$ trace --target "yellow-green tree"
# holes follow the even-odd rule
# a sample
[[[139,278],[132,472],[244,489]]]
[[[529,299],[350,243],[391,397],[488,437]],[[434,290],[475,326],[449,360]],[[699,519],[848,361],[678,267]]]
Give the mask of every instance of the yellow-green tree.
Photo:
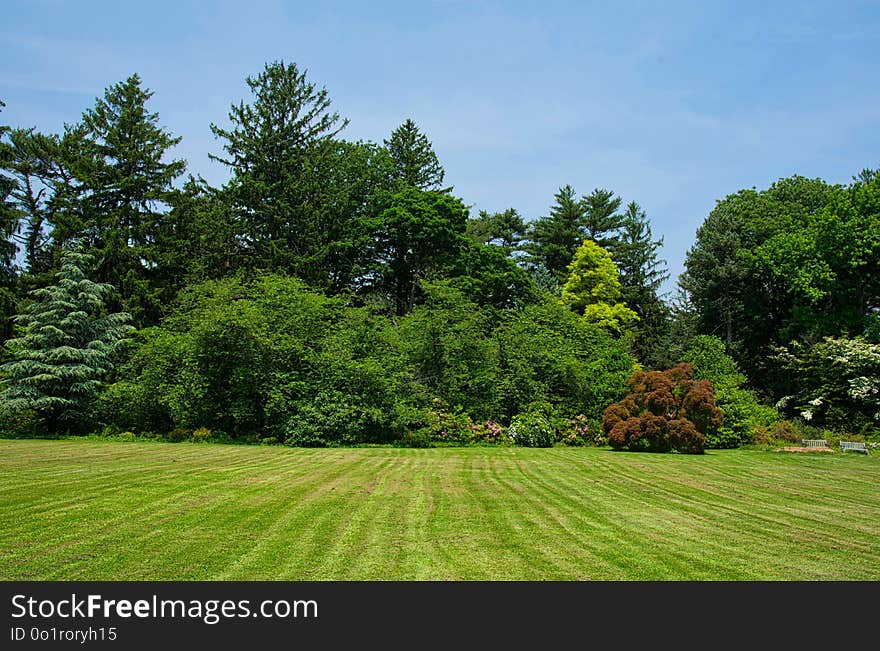
[[[609,253],[593,241],[588,239],[581,244],[568,268],[568,279],[563,287],[561,298],[562,303],[582,315],[585,320],[620,335],[626,334],[638,320],[638,316],[621,301],[622,293],[618,271]]]

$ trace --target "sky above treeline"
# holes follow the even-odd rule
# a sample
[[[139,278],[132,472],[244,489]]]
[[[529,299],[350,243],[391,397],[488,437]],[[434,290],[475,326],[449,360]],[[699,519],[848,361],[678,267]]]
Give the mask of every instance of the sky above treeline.
[[[880,3],[875,1],[779,2],[380,2],[114,2],[14,0],[0,8],[0,97],[6,104],[0,123],[55,133],[76,120],[106,88],[136,72],[154,93],[149,105],[169,132],[183,138],[173,157],[187,159],[190,171],[219,186],[229,173],[207,155],[222,151],[208,125],[228,125],[229,104],[250,98],[244,77],[259,74],[265,63],[281,59],[307,70],[309,80],[327,88],[334,110],[351,120],[342,137],[380,142],[407,118],[412,118],[432,142],[455,193],[476,211],[515,208],[529,221],[547,213],[559,188],[568,183],[583,195],[600,186],[641,204],[650,218],[672,278],[664,288],[671,293],[697,229],[719,199],[742,188],[766,188],[777,179],[795,174],[846,184],[862,169],[880,167]]]

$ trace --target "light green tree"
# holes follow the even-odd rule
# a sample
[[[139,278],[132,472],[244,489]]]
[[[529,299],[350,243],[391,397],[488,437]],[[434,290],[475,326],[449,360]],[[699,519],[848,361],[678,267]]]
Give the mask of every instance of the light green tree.
[[[587,238],[579,248],[568,268],[568,279],[562,289],[561,302],[582,315],[585,320],[620,335],[628,333],[638,320],[638,316],[621,302],[622,294],[621,285],[618,273],[609,253],[593,241]]]

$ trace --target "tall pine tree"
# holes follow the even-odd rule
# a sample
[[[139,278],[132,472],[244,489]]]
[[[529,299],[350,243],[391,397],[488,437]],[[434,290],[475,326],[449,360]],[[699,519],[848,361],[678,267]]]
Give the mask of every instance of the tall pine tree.
[[[619,240],[619,231],[623,226],[624,218],[618,212],[622,199],[609,190],[597,188],[589,195],[585,195],[581,200],[583,215],[582,239],[590,239],[613,254]]]
[[[73,175],[60,137],[53,135],[44,135],[32,129],[12,129],[9,133],[10,156],[4,167],[17,183],[11,195],[20,216],[20,225],[16,239],[24,254],[24,267],[31,280],[48,273],[52,266],[51,236],[55,213],[64,210],[64,200],[73,198],[74,184]]]
[[[639,320],[633,347],[638,359],[648,366],[658,368],[665,359],[661,343],[668,325],[669,310],[659,295],[661,285],[668,277],[664,262],[658,255],[664,239],[653,239],[651,227],[644,210],[635,202],[629,202],[622,217],[622,226],[613,256],[620,275],[623,302],[638,315]]]
[[[111,304],[127,306],[140,324],[155,323],[162,314],[164,301],[153,285],[155,270],[155,240],[168,211],[168,201],[174,190],[173,183],[186,169],[183,160],[164,162],[169,150],[181,141],[159,125],[158,114],[149,112],[145,105],[154,93],[142,87],[140,76],[134,74],[124,81],[110,86],[92,108],[83,113],[82,123],[66,135],[77,149],[71,168],[75,178],[75,208],[63,211],[58,215],[53,238],[61,246],[70,240],[83,241],[97,260],[96,278],[101,282],[113,284],[120,293],[121,303],[111,299]]]
[[[408,118],[402,125],[393,131],[389,138],[385,140],[384,144],[390,155],[394,166],[394,177],[404,185],[424,190],[439,190],[450,191],[452,188],[442,188],[445,173],[433,149],[432,144],[425,135],[421,133],[414,121]]]
[[[15,308],[15,287],[16,281],[15,258],[17,252],[13,237],[18,229],[19,215],[11,199],[16,186],[15,180],[7,176],[0,174],[0,344],[10,336],[12,328],[11,318]],[[12,158],[12,148],[3,140],[10,128],[0,124],[0,169],[6,169]],[[0,100],[0,110],[6,105]]]
[[[575,190],[569,185],[565,185],[555,195],[555,203],[551,208],[549,214],[538,219],[531,226],[529,234],[530,243],[527,248],[530,255],[530,264],[534,267],[543,267],[555,277],[559,284],[564,284],[568,274],[568,266],[583,241],[583,230],[584,210],[581,202],[577,200]]]
[[[469,218],[467,230],[468,235],[475,241],[481,244],[489,244],[501,247],[508,255],[512,255],[519,250],[521,244],[525,238],[527,228],[523,219],[516,209],[510,207],[502,212],[490,213],[484,210],[480,210],[477,218]]]
[[[247,266],[296,275],[315,285],[326,286],[328,273],[324,263],[329,232],[334,230],[321,212],[318,202],[335,159],[335,149],[330,142],[349,122],[330,110],[331,102],[326,88],[317,88],[297,66],[280,61],[265,65],[261,73],[245,80],[254,98],[250,104],[232,104],[229,114],[230,129],[211,124],[214,136],[224,141],[225,156],[211,156],[230,168],[233,176],[228,188],[236,214],[238,235],[244,260]]]

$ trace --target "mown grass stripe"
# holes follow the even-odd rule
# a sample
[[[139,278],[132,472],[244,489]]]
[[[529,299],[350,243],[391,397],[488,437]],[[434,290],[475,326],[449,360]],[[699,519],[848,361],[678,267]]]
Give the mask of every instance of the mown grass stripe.
[[[714,451],[702,457],[621,453],[600,449],[461,448],[412,450],[386,448],[324,449],[78,441],[0,441],[0,579],[175,580],[308,580],[551,580],[880,580],[880,460],[877,456],[793,455],[748,450]]]

